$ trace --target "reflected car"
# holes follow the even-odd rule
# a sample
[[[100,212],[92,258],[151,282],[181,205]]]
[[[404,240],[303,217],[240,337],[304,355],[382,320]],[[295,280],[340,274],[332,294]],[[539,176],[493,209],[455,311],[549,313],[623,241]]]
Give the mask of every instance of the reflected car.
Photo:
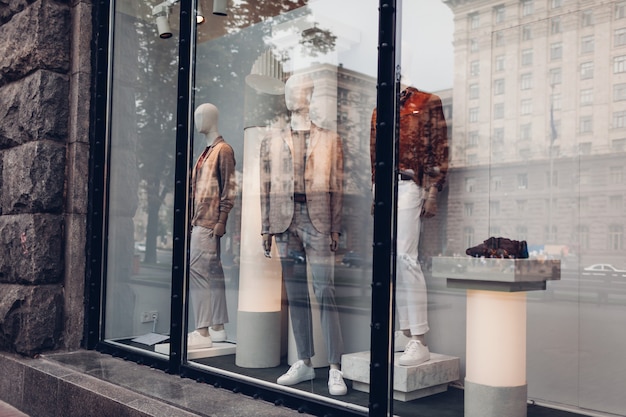
[[[594,264],[584,268],[584,271],[592,272],[611,273],[625,273],[626,271],[626,270],[622,269],[619,269],[615,267],[610,264]]]
[[[137,252],[142,252],[142,253],[146,251],[146,247],[144,243],[140,242],[135,242],[134,247]]]
[[[341,263],[344,265],[348,267],[359,267],[363,265],[363,260],[362,256],[358,253],[353,251],[350,251],[346,253],[342,259]]]

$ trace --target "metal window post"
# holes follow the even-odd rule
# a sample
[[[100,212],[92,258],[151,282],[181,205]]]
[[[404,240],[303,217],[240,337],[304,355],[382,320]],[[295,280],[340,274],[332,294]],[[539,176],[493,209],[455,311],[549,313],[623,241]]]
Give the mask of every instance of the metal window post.
[[[399,97],[399,67],[396,63],[396,51],[398,32],[397,18],[400,14],[397,0],[381,0],[379,12],[378,72],[377,99],[375,182],[374,211],[371,341],[369,416],[374,417],[393,416],[393,326],[395,318],[394,290],[395,286],[395,245],[397,184],[395,165],[398,150],[397,137],[397,105]]]

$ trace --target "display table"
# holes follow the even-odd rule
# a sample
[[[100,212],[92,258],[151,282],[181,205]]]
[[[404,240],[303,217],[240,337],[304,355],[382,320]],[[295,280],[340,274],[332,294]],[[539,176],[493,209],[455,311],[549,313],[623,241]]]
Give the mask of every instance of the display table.
[[[545,290],[547,280],[560,280],[560,260],[545,261],[525,259],[491,259],[464,257],[435,257],[432,263],[433,277],[447,278],[447,287],[467,289],[466,367],[465,388],[465,417],[525,417],[527,413],[526,348],[526,291]]]

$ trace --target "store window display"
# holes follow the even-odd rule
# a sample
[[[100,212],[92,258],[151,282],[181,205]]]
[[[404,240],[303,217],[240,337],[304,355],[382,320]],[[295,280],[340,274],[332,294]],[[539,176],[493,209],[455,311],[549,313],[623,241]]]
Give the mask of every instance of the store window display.
[[[340,368],[341,357],[344,347],[335,295],[334,278],[334,253],[337,249],[341,227],[341,218],[343,199],[343,155],[341,139],[336,133],[318,126],[311,120],[312,99],[315,81],[308,75],[293,75],[287,81],[285,87],[285,104],[290,113],[289,122],[284,128],[272,129],[262,142],[260,159],[262,240],[266,256],[270,256],[271,244],[274,237],[280,258],[294,336],[296,343],[298,359],[285,374],[278,378],[277,383],[281,385],[293,385],[315,378],[315,371],[310,360],[315,354],[313,346],[313,329],[307,277],[307,264],[310,270],[314,294],[320,306],[321,324],[327,348],[330,366],[328,386],[330,395],[343,395],[348,392]],[[293,251],[301,251],[305,253],[306,262],[297,264],[290,255]]]
[[[447,127],[440,98],[436,95],[419,90],[409,85],[400,94],[400,119],[397,208],[397,255],[396,259],[397,277],[396,302],[399,331],[396,335],[396,350],[405,350],[398,360],[398,364],[404,366],[414,366],[430,360],[430,355],[425,336],[429,329],[427,313],[427,290],[424,275],[420,264],[418,251],[422,221],[435,216],[437,212],[437,195],[443,188],[446,178],[448,159]],[[372,183],[375,176],[376,146],[376,110],[374,110],[371,123],[371,139]]]
[[[211,348],[214,342],[224,342],[227,337],[224,324],[228,322],[228,315],[225,292],[225,279],[220,257],[220,240],[225,233],[228,216],[233,206],[236,193],[234,180],[235,162],[233,149],[218,132],[219,109],[214,105],[209,103],[199,105],[194,114],[196,128],[206,139],[207,146],[198,159],[192,173],[192,227],[190,245],[190,265],[189,269],[190,295],[196,329],[188,334],[187,346],[189,350],[194,349]]]

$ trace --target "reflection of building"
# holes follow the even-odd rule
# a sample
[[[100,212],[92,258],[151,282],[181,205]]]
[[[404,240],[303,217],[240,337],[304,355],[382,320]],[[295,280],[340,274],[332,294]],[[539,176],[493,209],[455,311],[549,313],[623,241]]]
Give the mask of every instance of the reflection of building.
[[[445,253],[450,238],[447,234],[447,226],[452,220],[449,214],[448,199],[451,179],[448,173],[444,187],[437,197],[438,210],[436,216],[432,218],[423,220],[421,228],[421,234],[419,252],[420,262],[428,269],[430,268],[431,258]],[[448,146],[451,148],[454,144],[454,139],[452,135],[453,129],[453,115],[452,90],[448,89],[434,92],[442,100],[442,107],[447,126],[448,138]]]
[[[527,239],[530,244],[567,244],[578,254],[594,259],[623,258],[624,244],[624,159],[626,147],[626,54],[626,2],[591,3],[586,9],[573,9],[563,0],[498,2],[489,0],[471,1],[444,0],[455,14],[455,34],[454,127],[452,131],[448,241],[448,252],[459,252],[491,235],[504,235],[518,239]]]
[[[344,157],[344,194],[343,227],[346,235],[342,237],[343,247],[367,255],[366,260],[370,258],[371,237],[372,233],[371,225],[373,224],[370,212],[372,198],[371,187],[371,177],[369,171],[362,168],[370,165],[369,152],[370,116],[376,104],[376,79],[340,66],[337,70],[337,129],[343,141]]]

